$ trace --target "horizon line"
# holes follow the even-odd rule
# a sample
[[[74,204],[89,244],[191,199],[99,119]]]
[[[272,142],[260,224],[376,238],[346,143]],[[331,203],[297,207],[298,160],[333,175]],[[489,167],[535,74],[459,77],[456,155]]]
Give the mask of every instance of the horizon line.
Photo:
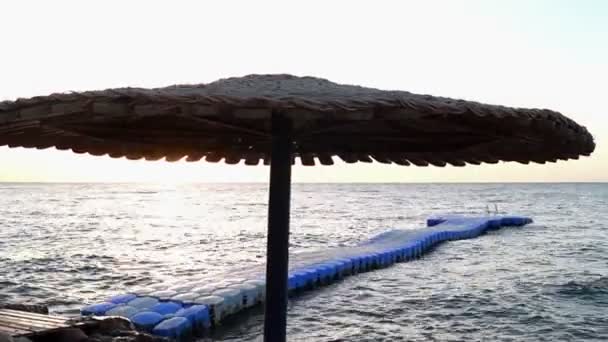
[[[351,182],[325,182],[303,181],[298,181],[291,184],[608,184],[608,181],[503,181],[499,182],[495,181],[438,181],[400,182],[402,181],[393,182],[389,181],[385,182],[373,182],[365,181],[361,182],[357,181]],[[243,182],[239,181],[229,182],[216,182],[194,181],[190,182],[140,181],[0,181],[0,184],[268,184],[268,181],[251,181]]]

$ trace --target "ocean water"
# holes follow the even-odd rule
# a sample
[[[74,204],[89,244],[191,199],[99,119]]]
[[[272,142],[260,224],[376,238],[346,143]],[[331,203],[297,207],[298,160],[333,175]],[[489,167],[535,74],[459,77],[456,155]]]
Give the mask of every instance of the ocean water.
[[[354,276],[290,300],[287,329],[290,341],[608,341],[608,184],[295,184],[292,193],[291,253],[352,245],[391,228],[420,228],[428,216],[441,213],[480,214],[496,205],[500,212],[532,216],[536,223],[522,228],[504,228],[475,239],[444,243],[420,260]],[[172,185],[127,184],[0,184],[0,302],[23,302],[48,304],[54,313],[77,315],[80,306],[141,285],[162,281],[168,284],[236,267],[264,264],[267,190],[266,184],[194,184]],[[205,340],[222,341],[254,341],[260,338],[263,320],[262,311],[257,309],[231,319]]]

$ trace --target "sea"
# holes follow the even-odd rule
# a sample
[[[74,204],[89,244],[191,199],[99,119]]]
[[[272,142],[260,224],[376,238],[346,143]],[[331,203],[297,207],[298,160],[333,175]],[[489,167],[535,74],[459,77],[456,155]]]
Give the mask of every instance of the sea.
[[[445,242],[420,259],[353,276],[292,298],[288,307],[288,340],[294,341],[608,341],[608,184],[481,184],[293,184],[290,253],[294,254],[355,245],[379,233],[395,228],[411,229],[424,227],[426,218],[438,214],[486,215],[495,212],[529,216],[535,220],[530,226],[498,229],[475,239]],[[163,282],[169,285],[238,267],[258,267],[265,262],[267,199],[267,184],[70,184],[0,183],[0,302],[46,304],[54,314],[78,315],[81,307],[141,285]],[[200,341],[259,341],[263,330],[263,310],[254,309],[232,318]]]

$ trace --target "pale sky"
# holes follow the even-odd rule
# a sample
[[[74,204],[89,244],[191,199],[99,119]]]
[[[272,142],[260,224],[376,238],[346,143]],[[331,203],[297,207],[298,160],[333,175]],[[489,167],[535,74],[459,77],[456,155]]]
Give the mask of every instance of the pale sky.
[[[0,34],[2,45],[0,52],[0,101],[58,92],[92,90],[123,86],[156,87],[174,84],[210,82],[220,78],[257,73],[285,73],[323,77],[335,82],[445,96],[518,107],[542,107],[559,111],[587,127],[596,138],[597,150],[591,158],[545,165],[525,166],[514,163],[460,168],[424,168],[361,164],[308,167],[294,167],[293,180],[299,182],[353,182],[608,181],[608,150],[603,144],[608,138],[608,121],[604,118],[608,91],[608,1],[597,0],[445,1],[149,1],[45,1],[3,0],[0,4]],[[52,149],[41,151],[0,147],[0,181],[268,181],[268,168],[204,163],[131,161],[80,155]]]

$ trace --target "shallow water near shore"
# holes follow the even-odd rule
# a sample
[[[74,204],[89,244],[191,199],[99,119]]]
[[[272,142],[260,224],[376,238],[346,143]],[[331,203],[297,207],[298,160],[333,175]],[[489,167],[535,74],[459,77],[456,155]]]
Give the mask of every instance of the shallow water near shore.
[[[385,341],[472,340],[509,341],[608,340],[608,184],[298,184],[293,187],[291,253],[352,245],[391,228],[421,228],[428,216],[441,213],[484,214],[487,205],[502,212],[531,216],[536,223],[522,228],[505,228],[471,240],[444,243],[420,260],[354,276],[294,298],[289,306],[288,331],[290,341]],[[7,184],[0,184],[0,301],[48,304],[52,312],[76,316],[81,306],[150,282],[178,283],[181,279],[264,262],[267,190],[266,184],[204,184],[164,185],[142,184]],[[219,341],[255,341],[261,336],[263,316],[258,308],[230,320],[210,338]]]

